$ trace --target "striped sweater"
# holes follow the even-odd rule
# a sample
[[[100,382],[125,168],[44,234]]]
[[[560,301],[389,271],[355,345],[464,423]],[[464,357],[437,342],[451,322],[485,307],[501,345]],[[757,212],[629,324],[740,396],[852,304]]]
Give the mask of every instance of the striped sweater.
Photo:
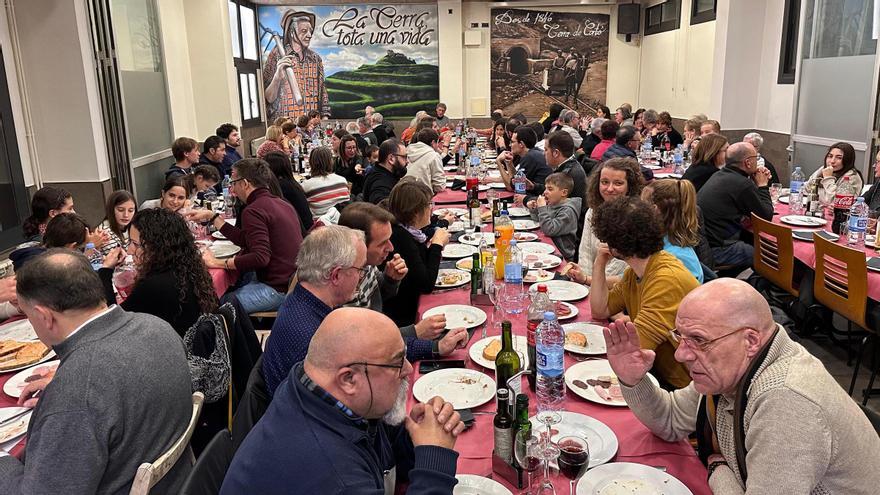
[[[303,182],[302,186],[306,194],[310,209],[314,217],[318,217],[323,215],[331,208],[341,203],[350,201],[350,193],[348,188],[346,179],[336,174],[330,174],[325,176],[313,177]]]

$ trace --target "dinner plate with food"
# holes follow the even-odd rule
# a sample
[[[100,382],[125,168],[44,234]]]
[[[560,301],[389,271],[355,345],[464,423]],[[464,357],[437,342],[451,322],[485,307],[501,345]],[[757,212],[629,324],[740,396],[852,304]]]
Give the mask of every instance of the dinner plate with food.
[[[578,315],[579,311],[577,307],[567,302],[561,301],[555,301],[555,309],[557,316],[557,320],[565,320],[574,318]]]
[[[516,243],[525,242],[529,242],[538,240],[538,235],[532,232],[515,232],[512,238],[518,242]]]
[[[517,247],[525,254],[551,254],[555,252],[555,248],[553,245],[539,242],[521,242],[517,241]]]
[[[472,361],[486,368],[495,370],[495,360],[502,347],[501,336],[491,336],[480,340],[474,343],[469,350],[469,355]],[[521,363],[523,369],[529,366],[526,336],[514,335],[512,339],[514,350],[520,355]]]
[[[457,221],[450,223],[448,227],[447,228],[448,232],[451,233],[461,232],[465,230],[465,223],[462,221]]]
[[[534,220],[528,219],[516,219],[511,221],[515,230],[535,230],[539,228],[540,224]]]
[[[452,214],[456,216],[464,216],[468,214],[468,212],[465,208],[450,207],[440,208],[433,212],[439,216],[444,215],[448,213]]]
[[[458,242],[474,246],[479,246],[483,238],[489,246],[494,245],[495,239],[494,233],[486,232],[475,232],[473,233],[464,234],[459,237]]]
[[[592,402],[612,406],[624,407],[628,405],[623,397],[618,379],[607,360],[601,359],[580,362],[566,369],[564,374],[566,386],[577,395]],[[657,380],[649,373],[647,377],[657,384]]]
[[[55,360],[46,362],[18,372],[7,380],[3,387],[3,392],[13,398],[19,398],[24,387],[29,383],[37,380],[54,377],[61,360]]]
[[[780,221],[787,224],[796,226],[807,227],[822,227],[826,226],[827,222],[824,218],[820,218],[803,215],[786,215],[780,217]]]
[[[29,320],[25,318],[12,322],[0,326],[0,340],[27,341],[32,341],[39,340]]]
[[[220,240],[224,240],[228,239],[219,231],[216,231],[211,234],[211,236],[215,239]]]
[[[568,436],[575,436],[587,440],[589,451],[589,468],[593,468],[611,460],[617,452],[619,443],[615,433],[604,423],[595,418],[578,413],[566,411],[560,411],[561,421],[551,426],[551,440],[555,443],[561,438]],[[547,427],[534,416],[529,419],[532,424],[533,431],[542,431]],[[551,465],[555,465],[555,462],[551,461]]]
[[[55,353],[39,341],[29,341],[25,342],[10,340],[2,340],[0,343],[0,373],[16,371],[23,369],[48,360],[55,356]]]
[[[555,255],[547,254],[530,253],[523,256],[523,261],[529,268],[534,270],[539,269],[549,269],[557,267],[562,263],[562,259]]]
[[[573,353],[587,355],[602,355],[606,353],[606,344],[604,339],[603,330],[601,326],[589,323],[581,322],[562,324],[565,335],[565,342],[564,349]]]
[[[601,465],[591,469],[580,479],[577,485],[577,493],[608,495],[692,495],[692,491],[680,481],[663,470],[648,465],[625,462],[616,462]]]
[[[523,283],[541,283],[549,281],[554,279],[555,273],[542,269],[536,269],[534,270],[529,270],[523,278]]]
[[[216,241],[208,248],[215,257],[219,259],[228,258],[233,256],[241,251],[241,247],[238,246],[229,241]]]
[[[481,325],[486,321],[487,317],[486,313],[481,309],[468,305],[454,305],[444,305],[435,307],[425,311],[422,315],[423,319],[431,316],[443,314],[446,317],[446,329],[463,328],[472,328]]]
[[[21,407],[6,407],[0,409],[0,444],[8,442],[24,435],[27,431],[28,426],[32,413],[32,409]]]
[[[438,272],[438,276],[435,283],[435,287],[440,288],[450,288],[462,286],[470,282],[471,278],[470,273],[462,270],[454,269],[440,269]]]
[[[552,280],[544,283],[547,286],[549,299],[557,301],[576,301],[587,297],[589,293],[589,289],[587,286],[573,282],[561,280]],[[537,285],[532,285],[528,291],[533,294],[537,291]]]
[[[450,243],[445,246],[442,251],[442,257],[454,259],[470,257],[479,251],[477,247],[466,244]]]
[[[437,396],[452,404],[455,410],[477,407],[492,400],[496,392],[496,386],[494,378],[475,370],[460,368],[452,368],[434,371],[420,377],[413,385],[413,396],[418,401],[424,403]]]
[[[529,217],[530,213],[528,209],[523,207],[509,207],[507,210],[510,217]]]

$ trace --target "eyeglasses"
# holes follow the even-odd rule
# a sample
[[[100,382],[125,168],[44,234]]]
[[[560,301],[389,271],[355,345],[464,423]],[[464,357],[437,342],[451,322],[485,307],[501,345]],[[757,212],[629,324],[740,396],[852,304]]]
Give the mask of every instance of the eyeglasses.
[[[683,344],[692,350],[707,353],[714,347],[712,344],[737,333],[743,330],[751,328],[752,327],[742,327],[740,328],[711,340],[705,340],[699,337],[695,338],[685,337],[680,333],[678,329],[674,329],[670,331],[670,335],[673,341],[678,344]]]
[[[394,369],[398,369],[398,377],[402,372],[403,368],[405,367],[406,361],[406,357],[408,348],[405,343],[403,351],[403,355],[399,364],[369,363],[371,362],[353,362],[346,365],[343,367],[349,367],[357,365],[368,366],[373,366],[383,368]]]
[[[395,152],[394,156],[406,159],[408,158],[408,155],[406,154],[396,154]]]
[[[343,267],[340,269],[354,269],[358,271],[359,273],[359,281],[362,281],[365,277],[366,275],[369,271],[369,267],[367,266],[358,267],[354,266],[350,266],[348,267]]]
[[[230,180],[230,186],[236,183],[247,179],[243,178],[236,178],[238,179],[234,179]]]

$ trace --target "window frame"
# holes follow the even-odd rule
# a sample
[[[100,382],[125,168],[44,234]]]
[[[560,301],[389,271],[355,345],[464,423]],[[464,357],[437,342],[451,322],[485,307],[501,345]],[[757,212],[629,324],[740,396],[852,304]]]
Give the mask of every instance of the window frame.
[[[228,2],[236,4],[238,9],[236,20],[238,24],[237,29],[238,39],[234,41],[238,44],[239,57],[233,56],[233,61],[236,71],[236,85],[238,89],[238,100],[243,128],[261,126],[264,120],[264,109],[261,103],[262,94],[261,79],[259,31],[257,5],[249,0],[228,0]],[[242,19],[241,10],[242,6],[253,10],[255,44],[257,52],[256,60],[245,58],[243,39]],[[241,75],[254,75],[257,102],[258,115],[245,119],[245,112],[243,96],[246,89],[241,86]],[[248,102],[251,96],[247,93]],[[230,15],[229,22],[233,21]],[[247,113],[251,113],[249,108]]]
[[[799,30],[801,10],[801,0],[785,0],[784,13],[779,58],[777,84],[794,84],[798,62],[798,48],[800,41],[800,34]],[[787,59],[790,63],[790,67],[786,63]]]
[[[691,7],[690,25],[694,25],[702,23],[716,20],[717,12],[717,0],[713,0],[713,6],[711,10],[701,12],[697,12],[697,0],[692,0]]]
[[[644,25],[644,35],[646,36],[675,30],[680,28],[681,16],[681,0],[668,0],[653,6],[645,8]],[[677,14],[673,20],[662,21],[662,12],[663,6],[671,5],[675,7]],[[656,10],[660,11],[660,23],[656,25],[649,25],[649,20],[651,16],[651,12]]]
[[[0,166],[5,166],[8,172],[9,185],[16,216],[19,224],[0,230],[0,252],[14,247],[23,241],[23,227],[24,221],[30,213],[30,200],[23,172],[20,152],[17,141],[15,124],[5,65],[1,48],[0,51],[0,122],[0,152],[3,158],[0,162]]]

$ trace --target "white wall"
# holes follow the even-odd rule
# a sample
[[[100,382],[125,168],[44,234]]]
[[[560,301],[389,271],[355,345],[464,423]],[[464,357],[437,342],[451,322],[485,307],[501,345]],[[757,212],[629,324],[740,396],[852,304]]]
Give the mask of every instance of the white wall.
[[[462,82],[464,71],[465,53],[463,43],[462,21],[463,5],[460,0],[450,0],[446,1],[438,1],[438,24],[439,64],[442,69],[439,75],[439,81],[440,101],[447,105],[447,112],[450,116],[457,117],[464,115],[465,107],[464,86]]]
[[[760,68],[757,75],[759,79],[754,128],[787,134],[791,132],[795,88],[795,84],[777,84],[779,59],[781,47],[783,19],[785,4],[784,0],[767,0],[764,16],[764,26]]]
[[[23,176],[26,185],[31,186],[35,185],[35,180],[33,167],[34,163],[31,158],[31,149],[32,143],[30,138],[28,110],[23,103],[26,98],[23,92],[23,87],[19,82],[23,75],[18,66],[18,60],[20,56],[19,48],[16,44],[17,38],[14,34],[14,15],[7,15],[7,9],[13,11],[15,5],[8,3],[5,9],[0,8],[0,46],[2,50],[13,120]]]

